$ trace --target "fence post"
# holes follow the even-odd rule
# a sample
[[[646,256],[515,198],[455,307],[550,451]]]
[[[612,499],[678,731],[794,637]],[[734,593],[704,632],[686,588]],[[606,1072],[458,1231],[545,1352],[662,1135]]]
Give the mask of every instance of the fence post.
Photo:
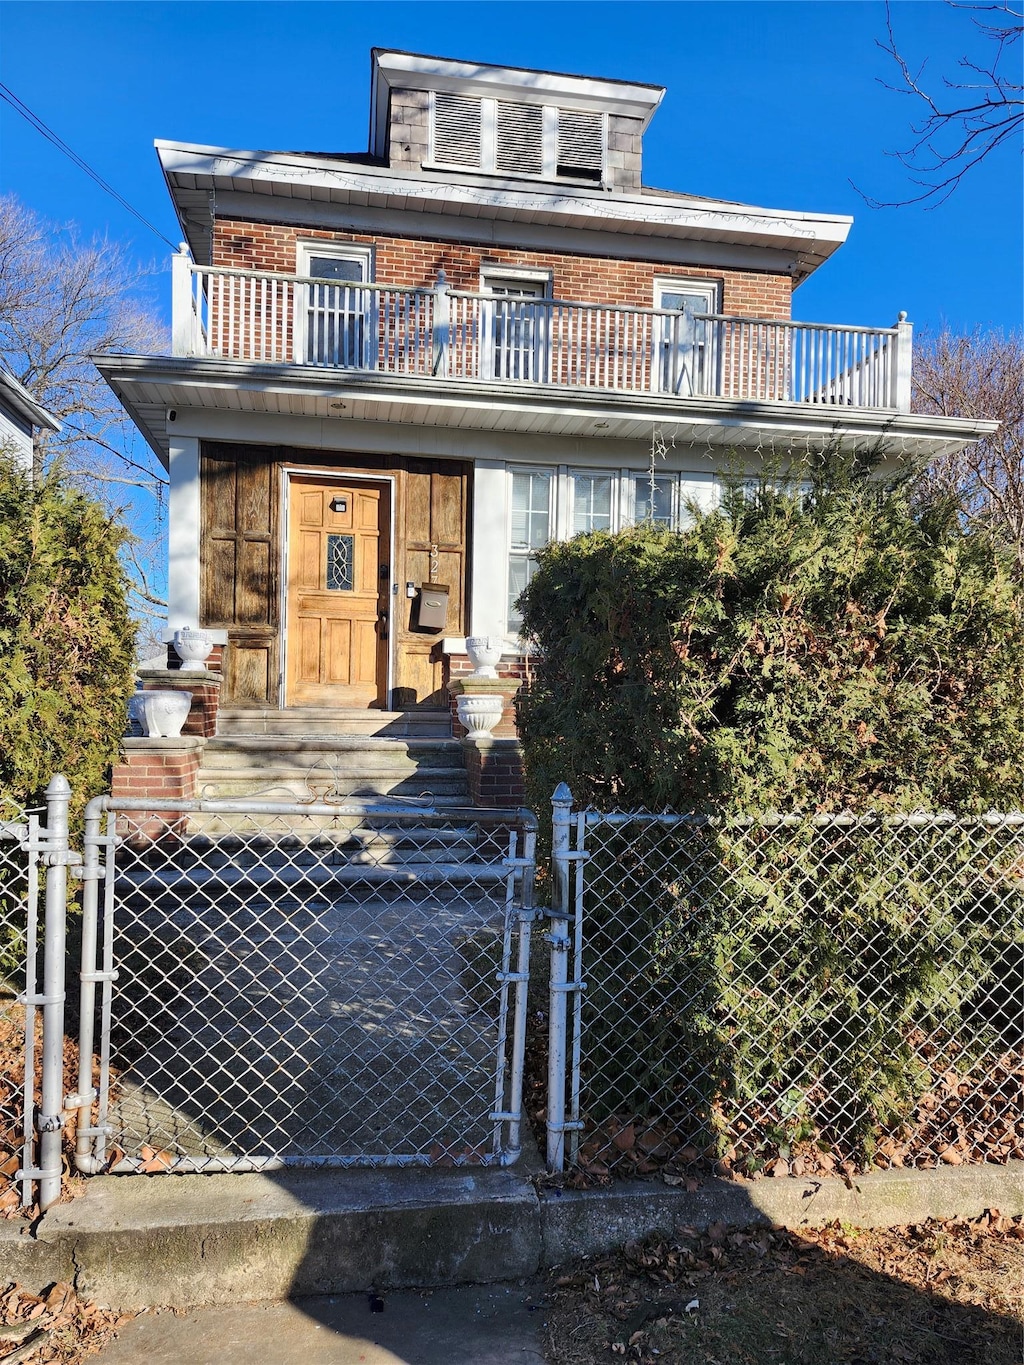
[[[174,356],[194,355],[196,349],[194,333],[194,314],[192,294],[192,263],[188,245],[184,241],[172,258],[172,338],[171,351]]]
[[[565,1117],[567,1038],[567,998],[570,898],[570,848],[572,793],[565,782],[559,784],[552,796],[552,836],[553,916],[547,937],[550,945],[549,1027],[546,1121],[547,1133],[546,1167],[552,1172],[563,1171],[565,1158]]]
[[[39,1207],[44,1211],[59,1199],[61,1185],[64,1090],[63,1054],[64,1048],[65,975],[67,889],[67,872],[69,860],[68,813],[71,791],[67,778],[59,774],[52,778],[47,788],[46,875],[42,998],[43,1026],[41,1084],[41,1110],[37,1117],[39,1135]]]
[[[449,370],[450,332],[450,307],[449,288],[443,268],[438,274],[434,294],[433,317],[433,353],[432,372],[434,376],[447,377]]]
[[[893,363],[894,394],[896,411],[908,413],[911,411],[913,324],[907,321],[907,312],[900,311],[896,326],[897,333]]]

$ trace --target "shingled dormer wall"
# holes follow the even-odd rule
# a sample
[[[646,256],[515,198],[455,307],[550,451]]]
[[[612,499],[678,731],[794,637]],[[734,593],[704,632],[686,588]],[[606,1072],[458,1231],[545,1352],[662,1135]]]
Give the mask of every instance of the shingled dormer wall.
[[[399,90],[391,91],[390,98],[388,140],[388,163],[391,168],[419,170],[429,155],[429,122],[430,92],[425,90]]]

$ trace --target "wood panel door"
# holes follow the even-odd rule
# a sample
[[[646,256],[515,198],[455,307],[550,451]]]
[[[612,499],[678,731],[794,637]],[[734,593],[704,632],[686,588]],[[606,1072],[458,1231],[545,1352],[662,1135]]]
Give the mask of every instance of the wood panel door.
[[[285,705],[299,706],[381,707],[386,706],[390,588],[390,485],[293,474],[289,485],[287,611]]]

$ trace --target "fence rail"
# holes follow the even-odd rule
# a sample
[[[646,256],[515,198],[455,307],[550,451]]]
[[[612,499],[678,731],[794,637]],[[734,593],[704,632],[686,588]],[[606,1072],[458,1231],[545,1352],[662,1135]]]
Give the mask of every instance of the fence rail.
[[[231,268],[197,267],[181,253],[175,257],[173,353],[279,364],[304,364],[340,370],[693,397],[867,407],[909,411],[912,328],[903,315],[893,328],[872,328],[804,323],[707,313],[452,291],[442,275],[434,289],[333,281]]]
[[[1020,1004],[1024,987],[1024,816],[762,817],[730,821],[669,814],[574,812],[565,790],[556,794],[554,833],[555,904],[564,909],[552,970],[550,1057],[566,1057],[567,1093],[558,1088],[555,1062],[550,1079],[549,1163],[624,1173],[716,1161],[742,1173],[828,1173],[842,1168],[950,1165],[1024,1157],[1024,1061]]]

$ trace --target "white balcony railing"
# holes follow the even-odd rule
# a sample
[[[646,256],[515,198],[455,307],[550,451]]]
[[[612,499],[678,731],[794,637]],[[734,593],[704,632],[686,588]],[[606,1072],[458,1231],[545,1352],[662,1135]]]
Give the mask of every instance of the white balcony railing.
[[[441,276],[435,289],[338,282],[233,269],[196,267],[184,253],[175,257],[173,354],[406,375],[695,397],[837,405],[909,411],[912,329],[904,314],[893,328],[874,329],[452,291]]]

